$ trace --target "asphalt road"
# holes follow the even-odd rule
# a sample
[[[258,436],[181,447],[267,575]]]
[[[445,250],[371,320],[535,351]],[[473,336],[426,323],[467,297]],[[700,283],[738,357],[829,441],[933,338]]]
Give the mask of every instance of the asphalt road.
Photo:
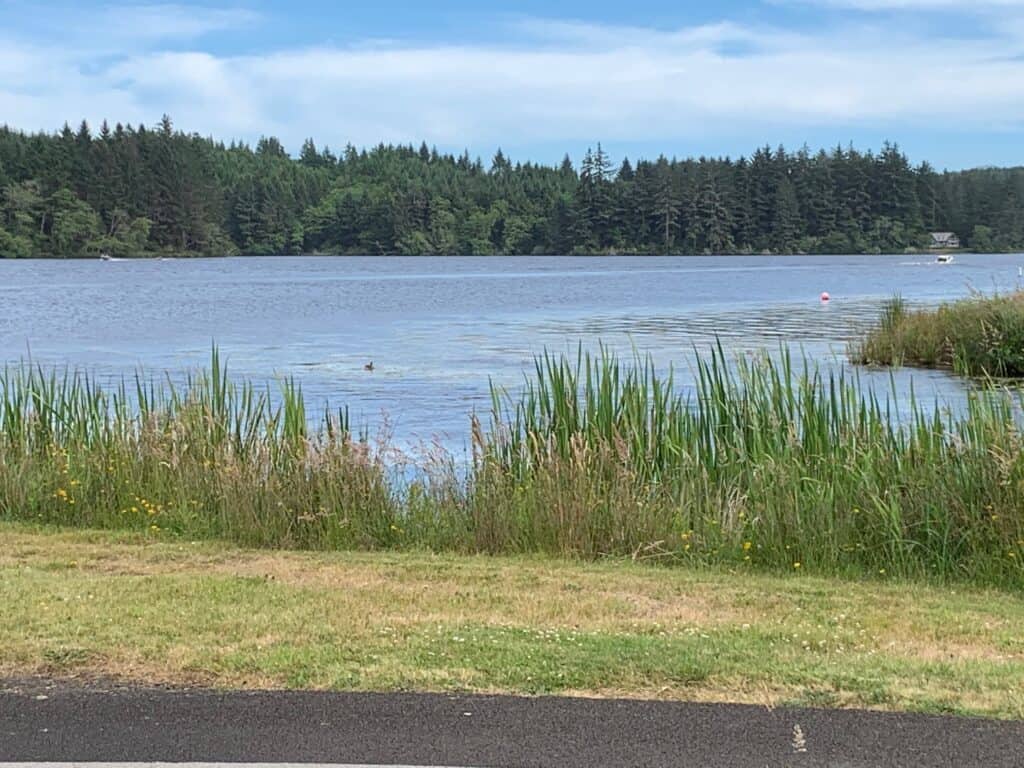
[[[239,762],[488,767],[493,766],[556,766],[560,768],[607,766],[642,766],[758,768],[924,766],[1019,768],[1024,765],[1024,723],[846,711],[779,709],[746,706],[572,699],[441,695],[185,691],[0,681],[0,762]]]

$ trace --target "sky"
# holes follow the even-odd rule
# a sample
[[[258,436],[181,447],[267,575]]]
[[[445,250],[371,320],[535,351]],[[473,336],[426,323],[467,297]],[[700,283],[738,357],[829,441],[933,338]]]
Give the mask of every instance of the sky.
[[[838,144],[877,149],[885,139],[897,143],[916,161],[927,160],[940,169],[1024,164],[1024,0],[640,0],[398,1],[212,0],[174,3],[0,0],[0,122],[27,131],[54,131],[66,122],[155,124],[165,112],[183,130],[227,141],[276,136],[295,154],[306,136],[331,147],[427,142],[446,152],[464,150],[488,160],[499,146],[514,160],[553,163],[601,143],[613,158],[749,155],[758,146],[833,147]]]

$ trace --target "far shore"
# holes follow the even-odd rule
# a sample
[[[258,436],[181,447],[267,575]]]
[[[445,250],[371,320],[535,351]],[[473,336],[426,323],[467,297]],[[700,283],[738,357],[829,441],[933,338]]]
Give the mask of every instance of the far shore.
[[[242,258],[479,258],[483,259],[522,258],[668,258],[809,257],[888,256],[990,255],[1004,255],[1024,252],[1012,251],[977,251],[969,249],[919,249],[896,252],[860,252],[838,253],[810,252],[791,252],[661,253],[611,252],[556,254],[551,253],[539,254],[516,253],[510,254],[471,254],[467,253],[433,254],[305,252],[301,253],[232,253],[217,255],[194,253],[125,255],[113,257],[112,261],[173,260]],[[9,261],[88,261],[104,260],[100,254],[77,256],[36,256],[13,258],[0,257],[0,262]]]

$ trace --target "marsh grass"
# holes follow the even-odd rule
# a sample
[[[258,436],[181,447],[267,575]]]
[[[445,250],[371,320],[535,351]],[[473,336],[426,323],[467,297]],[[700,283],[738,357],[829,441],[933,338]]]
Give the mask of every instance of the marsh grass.
[[[607,352],[575,359],[542,357],[522,398],[498,399],[498,414],[479,474],[489,498],[478,508],[494,532],[492,550],[503,551],[514,541],[520,548],[593,556],[612,554],[671,559],[723,559],[744,564],[824,572],[980,578],[993,581],[1020,580],[1024,518],[1024,455],[1012,397],[998,391],[973,395],[963,416],[955,417],[912,404],[908,413],[895,414],[892,397],[881,400],[843,372],[824,374],[803,362],[798,368],[785,350],[780,358],[730,361],[721,349],[698,362],[695,395],[687,400],[677,393],[670,375],[659,378],[650,359],[625,364]]]
[[[125,385],[107,392],[82,373],[50,373],[28,366],[7,369],[0,378],[0,513],[7,517],[77,525],[168,531],[200,537],[222,537],[249,544],[288,547],[364,547],[388,538],[391,496],[380,462],[366,443],[352,440],[345,412],[324,415],[319,429],[311,433],[301,390],[292,380],[281,381],[275,397],[248,384],[231,383],[215,349],[208,370],[189,376],[183,388],[137,377],[131,390]],[[357,507],[362,514],[350,519],[334,512]]]
[[[961,375],[975,377],[1010,378],[1024,377],[1024,291],[993,296],[977,295],[933,309],[911,310],[899,296],[891,299],[883,308],[879,324],[851,350],[851,356],[857,363],[896,366],[905,364],[952,370]]]
[[[106,391],[83,374],[54,375],[26,366],[10,368],[0,378],[0,518],[66,525],[134,529],[157,535],[227,539],[251,546],[284,548],[539,553],[576,558],[624,557],[670,563],[724,563],[743,568],[881,578],[906,577],[1020,586],[1024,581],[1024,450],[1013,398],[1001,390],[977,393],[959,417],[915,405],[896,415],[891,400],[868,392],[849,374],[821,372],[783,351],[780,357],[732,361],[720,348],[698,361],[693,394],[682,396],[671,374],[660,375],[650,359],[621,360],[606,350],[569,357],[541,356],[521,393],[494,390],[492,423],[472,422],[473,457],[466,467],[438,449],[416,462],[415,473],[396,471],[391,447],[352,436],[344,412],[310,419],[299,386],[283,380],[277,393],[231,382],[215,351],[209,370],[190,377],[183,388],[138,377],[133,386]]]

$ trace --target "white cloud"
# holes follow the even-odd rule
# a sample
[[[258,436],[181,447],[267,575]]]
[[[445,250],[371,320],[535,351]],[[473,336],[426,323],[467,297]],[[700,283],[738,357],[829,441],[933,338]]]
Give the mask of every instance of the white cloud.
[[[75,5],[28,3],[16,0],[4,8],[0,6],[0,30],[6,29],[8,39],[15,34],[12,30],[20,30],[23,44],[31,40],[45,41],[45,45],[69,55],[82,58],[109,55],[115,56],[163,45],[178,45],[195,42],[213,33],[243,31],[258,23],[262,16],[250,10],[239,8],[214,8],[166,3],[91,6],[88,2]]]
[[[989,12],[995,10],[1024,9],[1024,0],[795,0],[798,2],[834,8],[869,11],[920,10],[951,11],[966,13]]]
[[[923,38],[882,25],[828,27],[805,33],[725,23],[666,31],[533,21],[518,26],[519,42],[488,45],[367,45],[297,48],[242,55],[218,55],[193,44],[190,51],[173,50],[157,41],[99,63],[87,49],[34,45],[25,40],[0,38],[0,115],[11,124],[30,129],[51,129],[80,117],[152,123],[167,111],[181,128],[226,139],[278,135],[294,150],[307,134],[336,147],[347,140],[359,145],[425,140],[447,146],[493,147],[500,144],[564,143],[582,140],[661,141],[739,133],[769,137],[789,128],[918,125],[968,129],[1019,128],[1024,124],[1024,60],[1015,58],[1024,48],[1024,31],[1009,24],[984,39]],[[199,33],[200,25],[173,28],[178,39]],[[238,18],[213,16],[204,23],[246,23]]]
[[[221,9],[179,5],[168,3],[149,5],[106,6],[96,20],[96,26],[105,30],[106,34],[114,33],[120,38],[148,41],[167,40],[194,40],[214,32],[239,29],[256,23],[261,17],[253,11],[239,8]]]

